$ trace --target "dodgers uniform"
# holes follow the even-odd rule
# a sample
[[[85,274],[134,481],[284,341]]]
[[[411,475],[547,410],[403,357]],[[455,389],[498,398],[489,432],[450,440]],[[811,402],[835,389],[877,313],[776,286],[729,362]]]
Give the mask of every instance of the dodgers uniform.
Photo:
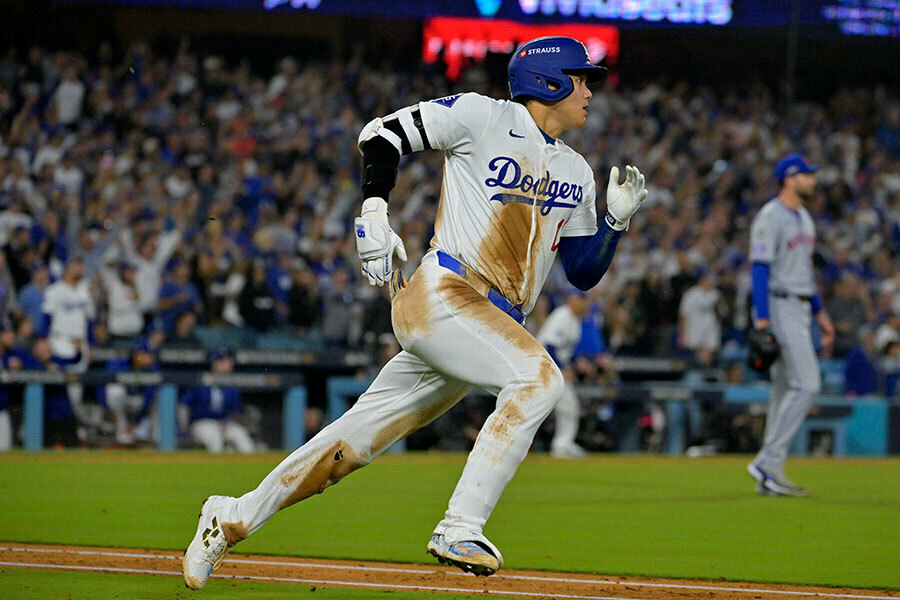
[[[488,575],[503,566],[501,553],[481,532],[504,489],[529,450],[535,432],[559,400],[564,384],[562,373],[543,347],[521,324],[534,305],[560,246],[568,279],[583,289],[594,286],[609,265],[619,235],[646,195],[643,176],[634,167],[626,167],[626,184],[618,184],[618,169],[612,169],[606,219],[598,232],[593,172],[583,158],[564,143],[545,134],[524,105],[468,93],[416,104],[369,123],[359,135],[363,158],[363,207],[354,229],[364,274],[377,286],[392,281],[392,327],[403,350],[387,364],[353,407],[276,467],[255,490],[239,498],[210,497],[184,561],[185,582],[195,589],[205,584],[210,569],[220,564],[228,547],[252,533],[280,509],[319,492],[370,461],[395,442],[427,424],[456,404],[474,386],[498,397],[496,407],[482,428],[444,515],[428,544],[429,553],[475,574]],[[405,248],[388,223],[385,200],[394,184],[400,155],[427,149],[440,150],[444,156],[444,178],[431,246],[407,284],[390,268],[393,251],[405,260]],[[552,103],[565,97],[573,113],[591,97],[585,85],[603,69],[591,64],[584,45],[568,37],[534,39],[514,54],[509,66],[511,95],[530,95]],[[224,530],[227,546],[208,532]],[[570,77],[562,68],[578,71]],[[535,70],[548,73],[536,79]]]
[[[538,333],[537,338],[561,369],[570,369],[576,346],[581,338],[582,328],[582,319],[577,316],[567,304],[563,304],[552,311]],[[556,456],[571,458],[583,456],[585,452],[575,443],[580,416],[580,408],[577,395],[572,382],[566,380],[562,395],[554,411],[556,427],[551,446],[551,453]]]
[[[507,300],[509,311],[521,321],[532,308],[552,264],[561,237],[591,235],[597,231],[594,177],[586,161],[563,142],[546,137],[523,105],[469,93],[418,104],[421,121],[433,148],[445,152],[444,180],[431,248],[406,286],[395,295],[391,311],[395,334],[403,350],[389,362],[354,406],[342,417],[284,460],[255,490],[238,499],[222,518],[227,522],[242,522],[250,534],[277,511],[325,488],[382,453],[387,447],[443,414],[475,386],[497,396],[497,409],[486,420],[441,524],[481,531],[507,483],[529,450],[535,432],[554,407],[564,388],[563,376],[547,352],[527,330],[487,298],[492,289]]]
[[[815,245],[815,225],[809,213],[802,205],[797,211],[788,208],[777,197],[765,204],[752,222],[750,257],[755,269],[767,264],[769,270],[767,295],[772,329],[780,347],[780,357],[771,368],[771,389],[763,445],[753,463],[768,472],[782,475],[791,441],[805,418],[820,388],[820,372],[811,336],[811,316],[817,297],[813,274],[812,258]]]
[[[180,402],[190,409],[190,436],[212,453],[220,453],[224,451],[226,442],[231,444],[237,452],[246,454],[254,451],[255,447],[250,434],[244,426],[237,422],[229,420],[229,416],[241,412],[241,403],[239,391],[234,388],[225,388],[217,386],[189,388],[180,398]]]
[[[87,370],[90,358],[88,347],[88,336],[90,323],[96,316],[96,310],[88,286],[88,279],[82,278],[76,285],[70,285],[64,280],[57,281],[46,288],[41,309],[50,318],[49,341],[53,356],[70,364],[69,371],[82,373]],[[67,387],[69,399],[76,414],[80,414],[84,387],[79,383],[70,383]]]
[[[86,279],[82,279],[79,283],[73,286],[62,280],[55,282],[46,288],[41,309],[50,319],[49,339],[53,355],[66,359],[74,357],[80,350],[86,362],[88,341],[88,330],[90,321],[95,318],[95,310]]]

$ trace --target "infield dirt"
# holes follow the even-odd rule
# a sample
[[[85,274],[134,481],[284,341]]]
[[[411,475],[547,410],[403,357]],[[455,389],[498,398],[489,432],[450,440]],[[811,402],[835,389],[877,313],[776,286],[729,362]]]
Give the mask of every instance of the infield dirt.
[[[539,571],[504,570],[490,578],[477,578],[455,569],[423,565],[330,560],[238,554],[232,554],[213,576],[233,580],[281,582],[287,585],[348,587],[433,593],[449,592],[496,596],[505,594],[526,598],[554,598],[655,600],[665,598],[717,600],[795,597],[900,599],[900,591],[813,587],[735,582],[626,577],[606,574],[579,574]],[[181,553],[170,551],[29,544],[0,542],[0,564],[7,567],[109,573],[157,574],[164,577],[180,577]]]

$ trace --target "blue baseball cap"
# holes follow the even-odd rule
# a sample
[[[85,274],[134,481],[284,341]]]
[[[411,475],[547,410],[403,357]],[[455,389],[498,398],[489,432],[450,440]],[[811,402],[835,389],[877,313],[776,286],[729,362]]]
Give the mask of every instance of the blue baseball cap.
[[[210,363],[226,358],[232,358],[232,355],[229,349],[225,348],[221,348],[211,351],[209,354],[208,359]]]
[[[779,183],[783,182],[787,177],[802,173],[813,173],[818,171],[819,167],[809,163],[805,156],[799,153],[795,153],[784,157],[777,162],[774,172],[776,178]]]
[[[132,352],[143,352],[153,354],[155,355],[155,350],[146,337],[141,337],[137,339],[132,347]]]

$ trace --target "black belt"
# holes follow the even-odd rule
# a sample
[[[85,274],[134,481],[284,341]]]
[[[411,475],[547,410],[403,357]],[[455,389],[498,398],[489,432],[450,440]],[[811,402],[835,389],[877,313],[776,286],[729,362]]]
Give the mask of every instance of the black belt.
[[[812,295],[803,295],[795,294],[781,290],[773,290],[769,292],[774,297],[790,299],[796,299],[808,302],[812,299]]]
[[[489,285],[484,278],[477,274],[478,279],[490,287],[485,295],[480,289],[479,292],[486,296],[489,301],[520,324],[524,323],[525,317],[520,305],[515,305],[508,300],[495,288]],[[442,251],[437,252],[439,265],[451,271],[464,278],[470,273],[476,275],[474,271],[469,268],[454,257]]]

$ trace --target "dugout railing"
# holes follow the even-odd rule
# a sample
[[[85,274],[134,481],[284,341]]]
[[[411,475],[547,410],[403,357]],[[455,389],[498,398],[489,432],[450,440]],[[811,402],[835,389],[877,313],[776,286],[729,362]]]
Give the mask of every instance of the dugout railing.
[[[302,374],[262,372],[211,373],[205,371],[162,371],[126,372],[90,371],[83,373],[36,371],[0,371],[0,384],[24,384],[23,404],[24,446],[27,451],[43,449],[44,386],[77,383],[96,386],[110,383],[157,386],[158,445],[161,451],[174,451],[177,446],[177,428],[176,409],[179,387],[217,385],[247,391],[273,392],[282,396],[281,420],[282,449],[291,451],[305,442],[304,416],[308,402],[306,382]],[[675,381],[647,381],[575,386],[582,403],[601,401],[614,402],[637,414],[646,403],[657,402],[665,412],[665,452],[680,456],[686,449],[692,416],[700,403],[722,407],[766,403],[768,398],[768,386],[761,384],[688,383]],[[794,455],[807,453],[809,436],[815,431],[827,431],[833,438],[832,453],[837,456],[881,456],[887,453],[890,441],[891,402],[880,396],[848,397],[833,395],[819,395],[812,410],[795,439],[791,450]],[[337,419],[371,383],[370,379],[342,376],[332,376],[327,379],[326,392],[327,423]],[[625,452],[641,451],[639,429],[631,419],[620,435],[618,450]],[[394,452],[403,452],[405,445],[401,440],[390,449]]]

